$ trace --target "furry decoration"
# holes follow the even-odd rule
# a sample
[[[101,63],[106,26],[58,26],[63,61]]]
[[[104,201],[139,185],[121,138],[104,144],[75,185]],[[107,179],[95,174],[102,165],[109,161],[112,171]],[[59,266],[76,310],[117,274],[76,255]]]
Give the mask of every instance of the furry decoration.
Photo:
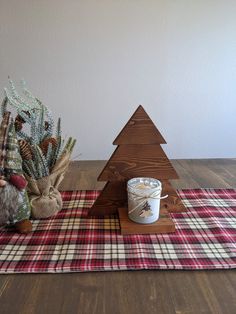
[[[15,132],[14,122],[11,118],[10,112],[5,112],[1,123],[0,124],[0,225],[10,224],[14,226],[17,232],[24,233],[29,233],[32,229],[32,225],[29,219],[30,215],[31,209],[26,191],[27,182],[22,173],[22,159],[19,153],[19,147]]]
[[[6,182],[5,186],[0,188],[0,226],[5,225],[10,221],[12,221],[14,216],[15,216],[18,209],[19,193],[16,187]]]

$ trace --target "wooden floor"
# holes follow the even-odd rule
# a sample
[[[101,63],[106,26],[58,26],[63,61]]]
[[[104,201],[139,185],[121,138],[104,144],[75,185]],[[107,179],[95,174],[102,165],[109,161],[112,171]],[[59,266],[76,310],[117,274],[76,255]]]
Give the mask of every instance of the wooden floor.
[[[188,314],[193,313],[236,314],[236,270],[216,270],[214,271],[136,271],[58,274],[36,274],[0,275],[0,314],[15,314],[22,313],[26,314],[35,313],[52,314],[57,313],[104,314],[102,313],[113,314],[150,314],[155,313],[162,314],[169,313]],[[197,188],[201,187],[228,188],[236,188],[236,159],[219,160],[184,160],[172,161],[181,179],[174,183],[175,188]],[[104,184],[96,182],[96,177],[104,165],[104,161],[80,161],[72,164],[60,189],[65,190],[72,189],[101,189]]]

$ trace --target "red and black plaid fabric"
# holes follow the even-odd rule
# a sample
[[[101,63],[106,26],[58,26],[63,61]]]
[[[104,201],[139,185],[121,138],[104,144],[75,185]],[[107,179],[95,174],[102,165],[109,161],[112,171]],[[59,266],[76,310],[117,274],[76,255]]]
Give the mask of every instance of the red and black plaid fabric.
[[[206,269],[227,269],[236,267],[236,190],[230,189],[199,189],[189,190],[179,190],[179,194],[188,208],[187,213],[172,214],[176,227],[175,234],[149,235],[133,235],[121,236],[119,229],[119,220],[116,216],[101,218],[87,218],[87,211],[98,195],[98,191],[63,192],[64,209],[51,219],[37,220],[33,222],[33,233],[28,235],[19,235],[12,229],[0,229],[0,236],[1,249],[0,254],[0,267],[1,273],[28,273],[104,271],[150,269],[189,269],[193,270]]]

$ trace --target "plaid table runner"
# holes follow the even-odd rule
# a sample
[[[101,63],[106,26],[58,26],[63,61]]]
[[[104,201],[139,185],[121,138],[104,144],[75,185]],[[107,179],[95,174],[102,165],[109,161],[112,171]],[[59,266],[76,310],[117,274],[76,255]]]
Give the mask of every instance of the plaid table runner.
[[[51,219],[37,220],[33,222],[33,233],[28,235],[19,235],[12,229],[0,228],[0,273],[28,273],[104,271],[150,269],[189,269],[193,270],[206,269],[227,269],[236,267],[236,190],[230,189],[191,189],[177,191],[188,208],[188,213],[171,214],[177,227],[175,234],[149,235],[135,235],[121,236],[119,230],[119,220],[116,216],[101,218],[87,218],[87,211],[98,195],[99,191],[85,191],[63,192],[64,209]]]

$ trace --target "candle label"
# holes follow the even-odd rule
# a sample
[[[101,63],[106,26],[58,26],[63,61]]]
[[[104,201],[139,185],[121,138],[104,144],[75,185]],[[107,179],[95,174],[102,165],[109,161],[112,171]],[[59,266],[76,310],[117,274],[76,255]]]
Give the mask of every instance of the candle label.
[[[139,216],[143,218],[147,218],[148,217],[153,216],[153,212],[152,212],[150,204],[146,201],[141,210]]]

